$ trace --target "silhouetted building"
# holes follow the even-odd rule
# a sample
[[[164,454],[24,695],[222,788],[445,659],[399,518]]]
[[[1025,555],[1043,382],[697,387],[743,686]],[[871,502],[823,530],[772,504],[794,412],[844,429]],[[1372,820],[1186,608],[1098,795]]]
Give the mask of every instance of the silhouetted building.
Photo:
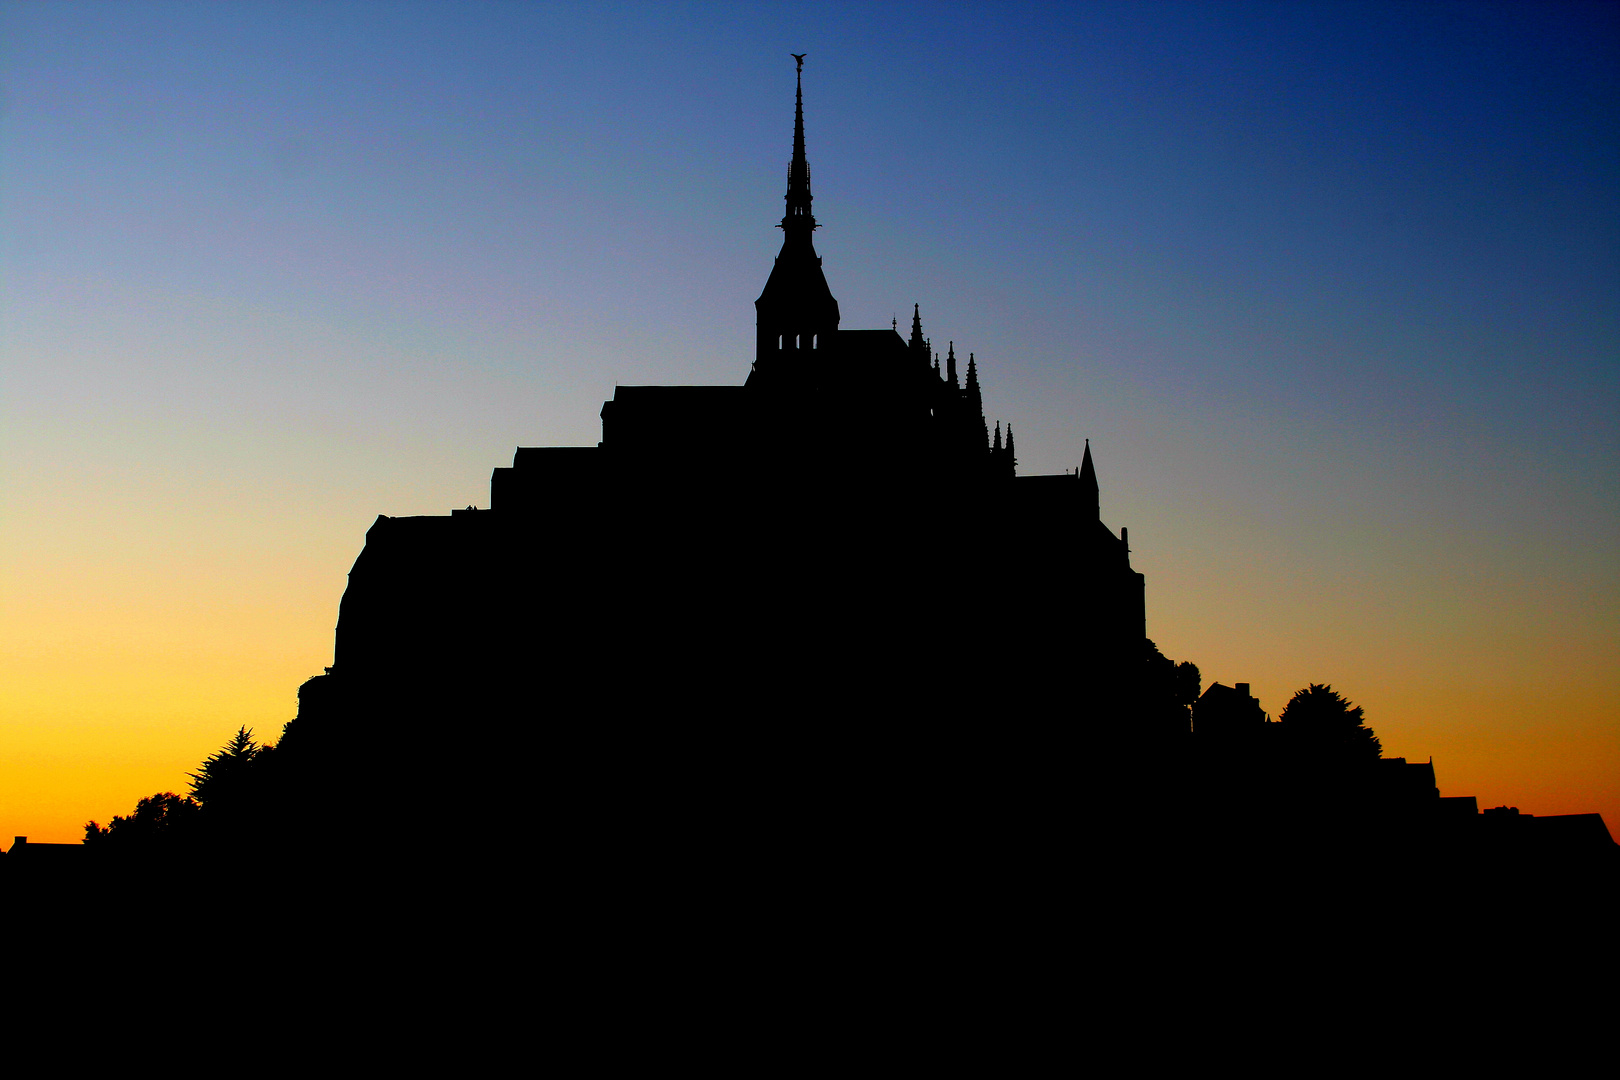
[[[193,863],[224,897],[281,888],[291,935],[325,957],[347,950],[352,912],[394,928],[377,936],[390,945],[435,928],[462,953],[467,932],[490,931],[489,955],[513,956],[513,939],[532,932],[547,964],[576,941],[588,970],[630,971],[655,951],[633,944],[603,969],[601,941],[727,943],[750,951],[845,910],[856,934],[938,913],[930,950],[964,927],[1035,929],[1026,955],[1043,957],[1078,924],[1112,927],[1131,948],[1174,925],[1221,928],[1220,908],[1309,916],[1341,867],[1408,901],[1428,881],[1440,892],[1558,875],[1593,893],[1615,877],[1616,850],[1597,815],[1543,820],[1439,798],[1432,765],[1326,749],[1269,721],[1245,683],[1199,691],[1197,669],[1168,661],[1144,637],[1144,579],[1100,516],[1099,478],[1089,443],[1074,474],[1019,477],[1012,426],[986,423],[977,355],[933,347],[914,305],[909,332],[844,329],[816,250],[800,91],[780,251],[757,301],[754,359],[741,386],[623,386],[603,405],[597,446],[524,448],[492,475],[491,508],[374,522],[341,601],[333,668],[299,688],[299,711],[274,750],[158,831],[113,831],[68,850],[19,843],[0,862],[7,892],[47,909],[108,882],[138,898]]]
[[[1530,824],[1476,814],[1473,799],[1439,799],[1432,765],[1368,757],[1366,739],[1334,742],[1268,719],[1246,684],[1212,686],[1188,708],[1198,677],[1161,657],[1144,636],[1144,577],[1131,568],[1126,534],[1104,526],[1091,447],[1073,474],[1019,476],[1012,425],[986,421],[977,353],[933,345],[914,304],[909,329],[847,330],[817,254],[801,90],[797,95],[781,249],[757,300],[754,357],[740,386],[621,386],[603,406],[597,446],[523,448],[492,476],[490,508],[374,522],[342,598],[333,668],[300,688],[300,709],[277,748],[288,836],[321,837],[327,821],[364,823],[389,806],[388,827],[365,836],[363,861],[338,835],[296,854],[317,876],[413,873],[426,854],[444,890],[476,877],[484,894],[523,889],[534,869],[588,911],[703,883],[690,897],[799,891],[805,881],[868,892],[898,885],[1022,897],[1067,895],[1076,859],[1117,881],[1164,875],[1259,889],[1342,865],[1377,868],[1392,883],[1434,872],[1497,879]],[[1595,817],[1542,827],[1568,849],[1615,853]],[[1152,762],[1151,782],[1124,763]]]
[[[84,844],[70,844],[29,842],[26,836],[15,836],[10,852],[0,852],[0,888],[7,888],[19,882],[27,880],[69,882],[77,880],[76,875],[90,867],[89,856],[93,854]]]
[[[1257,699],[1250,694],[1250,683],[1238,683],[1230,687],[1215,681],[1199,698],[1192,709],[1193,733],[1201,740],[1247,740],[1259,734],[1268,720]]]
[[[1439,806],[1441,799],[1432,762],[1409,762],[1403,758],[1381,758],[1376,761],[1370,785],[1376,799],[1383,805],[1420,812],[1431,812]]]
[[[782,723],[813,716],[826,725],[881,718],[885,730],[1006,718],[1055,730],[1125,694],[1144,640],[1144,578],[1130,567],[1127,543],[1101,523],[1097,474],[1089,446],[1075,474],[1017,476],[1013,426],[986,422],[977,356],[934,346],[915,305],[907,338],[894,329],[846,330],[816,251],[801,88],[797,95],[782,247],[756,302],[756,351],[742,386],[621,386],[601,410],[602,440],[594,447],[518,448],[511,467],[494,470],[489,510],[456,511],[447,517],[377,518],[351,574],[341,607],[332,675],[343,692],[412,712],[495,708],[505,715],[564,717],[569,733],[694,710],[704,722]]]
[[[31,865],[37,863],[49,865],[66,864],[76,864],[84,858],[85,848],[83,844],[41,843],[30,843],[26,836],[16,836],[9,852],[4,853],[12,868],[25,863]]]

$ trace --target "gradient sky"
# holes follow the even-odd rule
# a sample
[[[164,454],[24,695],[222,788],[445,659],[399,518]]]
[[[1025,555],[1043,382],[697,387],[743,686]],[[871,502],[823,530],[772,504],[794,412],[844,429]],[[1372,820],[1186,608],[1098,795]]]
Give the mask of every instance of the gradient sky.
[[[1023,473],[1071,469],[1091,438],[1109,525],[1130,527],[1135,567],[1147,575],[1149,636],[1212,681],[1249,681],[1272,715],[1306,682],[1328,682],[1365,709],[1388,754],[1434,761],[1443,792],[1542,813],[1598,811],[1620,829],[1620,6],[1537,4],[634,5],[2,3],[0,13],[0,835],[66,842],[154,791],[185,790],[186,774],[243,723],[274,739],[295,710],[298,683],[327,665],[344,578],[374,517],[487,505],[489,476],[519,445],[594,444],[615,383],[740,383],[751,360],[754,301],[774,257],[791,142],[793,52],[803,52],[819,248],[847,328],[884,326],[919,301],[929,336],[978,355],[990,417],[1014,424]]]

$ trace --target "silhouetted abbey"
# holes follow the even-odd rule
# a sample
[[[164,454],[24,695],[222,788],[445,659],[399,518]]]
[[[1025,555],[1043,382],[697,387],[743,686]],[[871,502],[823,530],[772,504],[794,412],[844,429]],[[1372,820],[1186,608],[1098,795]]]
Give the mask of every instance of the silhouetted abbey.
[[[511,467],[494,470],[489,510],[457,511],[448,517],[378,518],[352,571],[338,626],[333,681],[379,694],[406,682],[412,704],[448,688],[526,714],[569,714],[579,724],[656,713],[672,724],[688,709],[702,721],[814,714],[827,724],[881,712],[891,723],[936,722],[980,709],[1011,716],[1035,703],[1072,715],[1118,692],[1124,658],[1137,656],[1144,638],[1144,578],[1130,568],[1128,546],[1099,519],[1099,486],[1090,451],[1075,474],[1017,477],[1013,429],[985,419],[977,357],[931,343],[915,306],[909,331],[845,329],[816,252],[801,89],[796,104],[781,248],[758,299],[755,355],[741,386],[621,386],[601,410],[602,440],[596,447],[519,448]]]
[[[375,521],[341,602],[334,666],[299,689],[299,711],[274,749],[255,748],[245,729],[195,776],[199,802],[159,793],[76,849],[18,842],[0,864],[0,878],[35,887],[39,910],[113,886],[137,900],[160,895],[155,883],[204,866],[232,911],[242,896],[278,889],[295,956],[348,952],[352,913],[363,913],[396,959],[427,936],[472,955],[507,958],[526,933],[549,977],[560,953],[617,982],[675,942],[702,951],[685,968],[707,970],[717,943],[737,954],[816,931],[887,954],[894,925],[912,926],[930,952],[956,966],[967,942],[1032,959],[1066,979],[1094,956],[1052,958],[1083,924],[1126,951],[1167,936],[1289,942],[1319,930],[1317,897],[1340,889],[1347,874],[1378,895],[1431,903],[1451,921],[1461,895],[1556,897],[1609,897],[1619,871],[1616,848],[1597,814],[1538,818],[1439,794],[1432,765],[1386,758],[1352,706],[1323,686],[1295,695],[1339,712],[1339,728],[1285,714],[1271,723],[1245,684],[1202,686],[1196,666],[1169,662],[1145,637],[1143,578],[1099,515],[1099,484],[1089,447],[1075,474],[1018,477],[1012,428],[986,424],[976,357],[934,348],[914,307],[910,330],[844,330],[815,248],[800,92],[780,251],[758,300],[755,356],[742,386],[621,387],[604,407],[597,447],[523,448],[493,476],[490,509]]]
[[[382,727],[430,742],[432,766],[415,749],[373,775],[399,778],[398,798],[410,800],[418,773],[456,763],[487,780],[483,798],[592,807],[576,837],[633,837],[656,862],[660,827],[697,837],[717,852],[802,830],[801,843],[878,856],[891,829],[913,855],[935,844],[961,855],[982,841],[1002,852],[1071,844],[1085,806],[1130,807],[1106,832],[1118,855],[1156,857],[1173,831],[1195,851],[1294,851],[1370,843],[1387,852],[1440,839],[1462,851],[1486,834],[1472,798],[1440,799],[1432,767],[1391,759],[1349,769],[1314,760],[1267,719],[1245,685],[1200,689],[1197,669],[1165,660],[1146,638],[1143,575],[1131,569],[1127,539],[1104,526],[1091,448],[1074,474],[1018,477],[1012,427],[986,421],[976,355],[933,346],[914,305],[910,329],[846,330],[817,254],[800,86],[779,253],[756,302],[755,356],[741,386],[621,386],[601,410],[602,440],[595,447],[518,448],[511,467],[494,469],[490,507],[437,517],[378,518],[351,573],[338,621],[334,667],[305,685],[285,743],[310,759],[343,760],[373,753],[366,731]]]

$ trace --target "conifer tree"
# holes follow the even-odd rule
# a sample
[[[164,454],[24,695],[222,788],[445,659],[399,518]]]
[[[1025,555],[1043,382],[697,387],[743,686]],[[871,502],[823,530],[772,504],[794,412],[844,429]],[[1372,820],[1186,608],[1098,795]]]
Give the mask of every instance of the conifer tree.
[[[204,760],[198,772],[190,774],[192,782],[191,798],[205,806],[236,801],[245,788],[250,770],[267,748],[260,746],[254,739],[251,731],[243,725],[225,746]]]
[[[1351,764],[1377,760],[1381,754],[1381,743],[1373,731],[1364,724],[1364,709],[1360,706],[1354,706],[1328,685],[1310,684],[1291,698],[1278,717],[1284,735],[1297,750],[1324,761]]]

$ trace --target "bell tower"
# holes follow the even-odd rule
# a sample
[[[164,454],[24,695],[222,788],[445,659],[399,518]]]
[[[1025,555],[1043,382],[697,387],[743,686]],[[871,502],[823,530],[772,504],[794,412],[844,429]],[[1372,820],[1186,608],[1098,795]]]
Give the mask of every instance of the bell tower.
[[[760,297],[756,301],[756,357],[747,385],[773,389],[814,386],[819,378],[827,350],[831,349],[840,319],[839,307],[828,286],[811,237],[817,225],[813,215],[809,165],[806,157],[802,97],[802,69],[804,54],[793,54],[797,64],[794,142],[788,177],[785,214],[779,226],[784,232],[783,245]]]

